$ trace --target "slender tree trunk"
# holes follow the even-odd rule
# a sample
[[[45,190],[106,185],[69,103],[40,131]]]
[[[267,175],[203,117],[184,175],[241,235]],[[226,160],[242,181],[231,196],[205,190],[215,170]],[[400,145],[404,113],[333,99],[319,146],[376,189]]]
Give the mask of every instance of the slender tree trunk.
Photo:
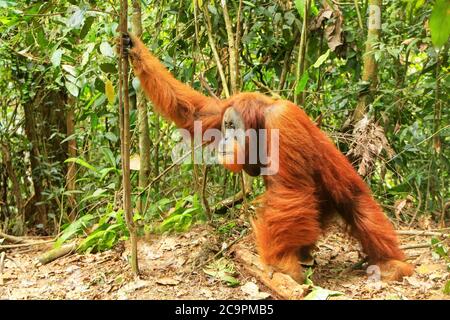
[[[304,7],[303,22],[302,26],[300,42],[299,46],[298,59],[296,69],[296,84],[295,89],[301,78],[305,70],[305,60],[307,48],[308,26],[308,17],[311,3],[310,0],[306,0]],[[304,97],[303,93],[298,94],[294,93],[294,103],[299,104],[304,104]]]
[[[119,71],[119,117],[121,121],[121,138],[122,166],[123,178],[122,182],[123,190],[123,206],[125,219],[130,233],[131,251],[131,266],[135,275],[139,274],[137,251],[137,233],[136,226],[133,220],[133,216],[131,200],[130,162],[130,112],[128,82],[129,63],[128,59],[124,53],[124,46],[122,42],[120,48]],[[122,0],[120,8],[120,29],[122,34],[127,33],[127,24],[128,2],[127,0]]]
[[[283,67],[280,76],[280,80],[278,86],[278,91],[282,91],[284,89],[286,78],[290,69],[292,52],[298,41],[298,39],[300,35],[300,31],[296,27],[293,38],[294,38],[293,43],[291,47],[287,49],[283,60]]]
[[[231,20],[228,11],[227,4],[226,0],[222,0],[221,3],[223,10],[224,17],[227,34],[228,41],[229,63],[230,78],[231,90],[231,94],[235,94],[238,90],[237,85],[238,81],[237,76],[237,64],[238,66],[237,57],[238,57]]]
[[[374,44],[379,41],[380,37],[381,23],[381,12],[382,0],[369,0],[368,31],[365,52],[363,58],[363,64],[362,81],[367,82],[369,86],[368,90],[361,92],[359,96],[357,106],[354,112],[353,121],[355,123],[362,119],[365,115],[367,106],[370,101],[370,93],[373,93],[377,85],[377,63],[374,54]]]
[[[72,192],[76,190],[76,168],[74,162],[69,162],[68,164],[66,178],[66,188],[69,192],[68,201],[68,217],[72,222],[76,215],[76,201],[75,196]],[[67,111],[66,122],[67,137],[74,135],[75,131],[75,125],[74,112],[72,102]],[[76,139],[74,138],[68,141],[67,148],[68,157],[72,158],[76,157],[77,153]],[[68,101],[73,102],[73,98]]]
[[[138,112],[139,126],[139,146],[140,162],[139,181],[138,179],[139,190],[143,190],[148,185],[150,173],[150,163],[151,159],[150,150],[150,141],[148,120],[147,105],[143,92],[140,89],[136,94],[136,103]],[[140,37],[142,33],[142,28],[141,9],[140,0],[133,0],[132,3],[133,9],[132,20],[132,31],[136,36]],[[146,193],[144,193],[138,200],[137,205],[139,213],[143,213],[144,205],[143,207],[144,200],[143,198]]]

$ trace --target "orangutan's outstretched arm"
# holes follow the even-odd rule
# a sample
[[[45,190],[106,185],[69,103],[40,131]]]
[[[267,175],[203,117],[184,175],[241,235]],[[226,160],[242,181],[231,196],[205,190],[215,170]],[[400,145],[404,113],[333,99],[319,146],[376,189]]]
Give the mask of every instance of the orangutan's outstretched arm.
[[[192,129],[194,120],[199,120],[205,122],[203,130],[207,130],[206,126],[219,128],[222,108],[219,100],[208,97],[198,92],[174,78],[174,77],[157,58],[153,56],[139,38],[131,34],[123,36],[125,44],[129,46],[128,53],[131,60],[135,75],[140,79],[141,86],[148,97],[154,103],[156,110],[169,120],[173,121],[178,127]]]

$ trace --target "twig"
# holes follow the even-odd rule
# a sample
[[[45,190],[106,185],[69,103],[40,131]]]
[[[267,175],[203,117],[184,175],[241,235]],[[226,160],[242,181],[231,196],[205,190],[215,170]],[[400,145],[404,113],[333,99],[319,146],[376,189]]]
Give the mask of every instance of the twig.
[[[156,177],[140,192],[136,195],[139,197],[147,190],[157,181],[160,179],[169,171],[175,166],[179,164],[189,156],[192,152],[192,150],[189,150],[189,151],[168,167]],[[209,143],[208,141],[206,142],[205,142],[200,145],[196,146],[194,150],[195,150]]]
[[[208,220],[211,220],[212,216],[211,214],[211,210],[209,205],[206,193],[206,189],[208,172],[208,165],[204,163],[204,167],[202,183],[201,198],[204,209],[207,216]]]
[[[4,283],[3,277],[3,273],[4,263],[6,254],[7,253],[4,252],[0,253],[0,285],[3,285]]]
[[[54,242],[54,239],[50,240],[37,242],[32,242],[16,244],[6,245],[0,245],[0,250],[5,249],[11,249],[18,248],[22,247],[39,245],[49,243]]]
[[[418,204],[413,216],[410,221],[408,225],[408,227],[411,227],[416,218],[421,206],[422,201],[421,196],[420,190],[417,184],[418,183],[415,183],[416,191],[417,189],[418,199]]]
[[[16,267],[18,267],[22,272],[26,272],[25,268],[14,259],[9,256],[6,259],[5,257],[5,261],[8,260],[14,263]],[[4,251],[3,253],[5,253]]]
[[[281,96],[277,93],[264,84],[257,80],[253,79],[252,80],[256,86],[257,85],[260,89],[261,88],[265,90],[272,95],[273,98],[277,99],[281,99]]]
[[[247,202],[246,194],[245,190],[247,190],[247,188],[244,180],[244,172],[241,171],[239,174],[241,185],[241,187],[243,191],[242,193],[243,197],[243,204],[242,209],[243,207],[243,212],[244,216],[247,216],[248,203]]]
[[[356,270],[362,268],[363,264],[367,262],[369,260],[366,258],[364,258],[353,264],[347,268],[346,268],[339,273],[339,276],[341,276],[353,270]]]
[[[242,190],[225,199],[219,202],[214,206],[214,210],[213,210],[215,213],[222,210],[224,208],[229,208],[233,206],[234,204],[239,203],[244,199],[243,191]],[[246,195],[251,193],[250,189],[245,191]]]
[[[213,35],[213,31],[212,27],[211,18],[209,14],[205,3],[202,7],[205,19],[208,39],[211,49],[211,50],[216,61],[217,69],[219,73],[222,83],[223,89],[227,98],[231,95],[229,90],[227,81],[225,76],[224,69],[222,64],[214,42]]]
[[[200,74],[199,77],[200,82],[203,88],[207,90],[210,95],[211,96],[217,99],[219,98],[217,96],[209,85],[205,78],[204,78],[203,74]]]
[[[364,26],[362,18],[359,7],[358,0],[354,0],[354,4],[356,11],[358,19],[358,22],[361,29],[362,31],[364,28]]]
[[[212,257],[210,258],[205,262],[201,264],[198,268],[200,269],[202,268],[221,255],[226,251],[230,249],[230,248],[244,237],[247,233],[247,229],[244,229],[241,235],[232,241],[230,244],[223,248],[219,251]]]

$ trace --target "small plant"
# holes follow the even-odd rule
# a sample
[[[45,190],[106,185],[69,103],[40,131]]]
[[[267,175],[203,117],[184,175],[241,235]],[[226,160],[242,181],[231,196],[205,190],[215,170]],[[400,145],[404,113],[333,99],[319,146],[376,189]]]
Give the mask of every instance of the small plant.
[[[158,228],[160,232],[174,231],[179,232],[184,232],[188,230],[195,222],[200,221],[206,221],[206,215],[205,215],[202,207],[197,195],[192,196],[190,195],[177,202],[174,209],[166,219],[162,222]]]
[[[96,228],[92,231],[90,235],[81,242],[78,248],[78,251],[89,253],[93,251],[102,251],[111,249],[119,240],[126,239],[128,236],[128,232],[126,224],[123,215],[123,210],[121,209],[117,211],[112,211],[108,213],[101,217]]]
[[[78,235],[87,234],[89,229],[92,229],[90,233],[79,245],[77,250],[80,252],[84,252],[88,253],[94,251],[102,251],[110,249],[120,240],[128,237],[128,232],[123,215],[123,210],[114,211],[111,203],[107,208],[107,212],[101,217],[96,225],[93,224],[96,219],[93,215],[89,214],[83,216],[71,224],[68,224],[56,242],[55,247],[61,246],[62,244]]]
[[[203,270],[203,271],[210,276],[220,280],[224,282],[229,286],[233,287],[240,284],[239,280],[235,278],[236,272],[233,263],[228,260],[224,258],[221,258],[209,264],[207,268]]]

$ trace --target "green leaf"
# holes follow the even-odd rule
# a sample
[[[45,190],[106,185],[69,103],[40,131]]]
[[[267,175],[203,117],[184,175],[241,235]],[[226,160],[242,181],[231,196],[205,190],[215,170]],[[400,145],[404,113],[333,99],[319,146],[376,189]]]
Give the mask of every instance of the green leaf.
[[[107,190],[108,189],[99,188],[101,189],[97,189],[94,193],[87,196],[83,198],[79,201],[79,205],[80,204],[89,200],[101,197],[108,197],[108,194],[104,194]]]
[[[100,69],[104,72],[109,73],[113,73],[113,74],[117,73],[117,69],[115,64],[109,63],[105,63],[100,65]]]
[[[108,148],[101,148],[102,152],[109,163],[112,167],[116,167],[116,162],[115,157],[111,150]]]
[[[114,57],[114,53],[112,48],[108,42],[102,42],[100,45],[100,51],[104,56],[109,57]]]
[[[94,217],[90,214],[86,214],[74,222],[72,223],[66,228],[58,239],[55,243],[55,247],[59,247],[66,241],[71,238],[75,235],[83,231],[88,225]]]
[[[444,294],[450,295],[450,280],[448,280],[445,285],[443,291]]]
[[[450,0],[437,0],[433,8],[429,23],[429,25],[431,32],[431,38],[433,43],[435,47],[439,47],[445,44],[449,38],[450,32]]]
[[[7,0],[0,0],[0,8],[5,8],[9,7],[14,6],[17,4],[15,1]]]
[[[114,87],[111,81],[112,80],[107,79],[105,82],[105,94],[107,98],[109,103],[112,104],[113,104],[115,100],[115,96]]]
[[[342,292],[329,290],[319,287],[315,286],[311,292],[303,299],[306,300],[326,300],[331,296],[336,296],[343,295],[343,293]]]
[[[135,90],[137,91],[140,87],[140,82],[138,78],[136,77],[134,77],[132,81],[132,85]]]
[[[76,163],[82,166],[95,172],[99,171],[94,167],[85,161],[84,159],[80,158],[69,158],[64,161],[65,163],[72,162]]]
[[[71,135],[70,135],[60,142],[62,144],[68,141],[75,140],[77,136],[77,134],[75,133]]]
[[[67,27],[75,29],[77,29],[83,24],[84,20],[84,16],[85,10],[80,8],[76,7],[76,9],[71,16],[67,21]]]
[[[58,49],[53,52],[53,53],[50,60],[51,60],[52,64],[54,67],[58,67],[59,66],[61,62],[61,58],[63,53],[63,51],[62,49]]]
[[[304,90],[309,79],[309,73],[306,71],[305,71],[296,86],[295,93],[297,95],[301,93]]]
[[[252,7],[253,8],[257,7],[256,6],[255,4],[249,1],[241,1],[248,6]]]
[[[105,137],[109,140],[114,143],[118,141],[118,138],[114,133],[110,132],[106,132],[105,135]]]
[[[305,0],[295,0],[295,5],[300,16],[304,19],[304,13],[306,2]]]
[[[77,73],[75,67],[71,66],[72,65],[63,64],[62,66],[63,70],[64,70],[71,75],[75,77],[77,76]]]
[[[325,62],[328,57],[330,53],[330,49],[328,49],[326,53],[322,54],[316,61],[313,66],[314,68],[318,68],[319,67]]]
[[[305,284],[313,286],[311,285],[313,285],[313,280],[312,282],[311,278],[314,272],[312,268],[311,269],[310,267],[305,270]]]
[[[89,31],[94,21],[94,17],[92,16],[88,17],[87,17],[83,26],[80,32],[80,39],[84,39],[87,34]]]
[[[319,12],[319,10],[316,6],[315,1],[312,1],[311,6],[311,13],[315,16],[317,16]]]
[[[223,275],[221,278],[222,280],[226,282],[228,286],[233,287],[238,286],[240,284],[239,280],[232,276],[228,275]]]
[[[74,84],[72,82],[66,81],[65,84],[65,86],[69,92],[69,93],[75,97],[78,97],[79,92],[79,88]]]

